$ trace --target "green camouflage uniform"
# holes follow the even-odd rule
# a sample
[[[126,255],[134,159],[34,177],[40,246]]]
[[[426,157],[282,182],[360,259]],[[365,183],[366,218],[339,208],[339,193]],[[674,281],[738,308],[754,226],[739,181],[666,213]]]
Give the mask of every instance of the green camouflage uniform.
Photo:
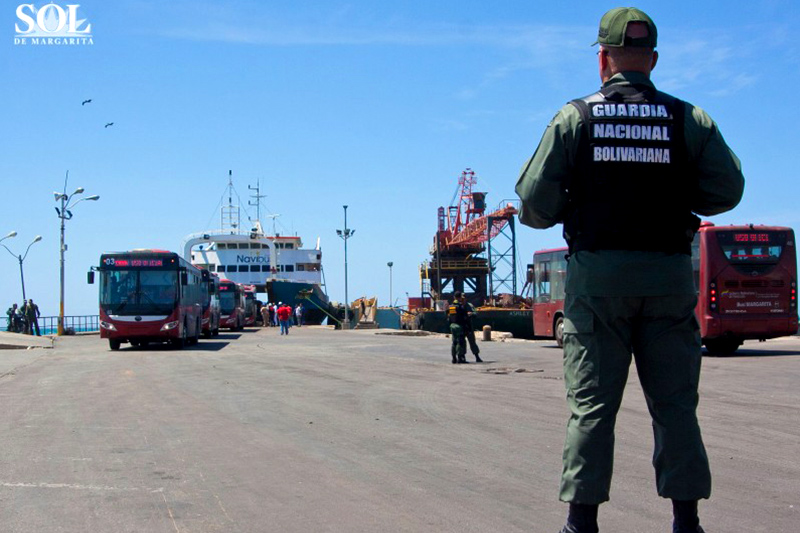
[[[598,504],[608,500],[613,466],[614,427],[633,354],[653,423],[655,450],[653,458],[659,495],[678,500],[694,500],[710,497],[712,479],[696,416],[701,356],[699,329],[694,314],[696,298],[691,261],[688,255],[646,251],[606,250],[581,250],[571,255],[567,270],[564,337],[564,369],[570,415],[564,449],[560,499],[571,503]],[[523,170],[515,189],[522,201],[519,217],[524,224],[537,228],[547,228],[563,222],[570,199],[565,184],[577,166],[577,149],[585,130],[581,113],[569,103],[552,119],[536,151]],[[686,103],[684,133],[689,166],[698,176],[698,190],[685,192],[692,197],[691,210],[698,215],[709,216],[728,211],[740,201],[744,185],[740,164],[709,116],[700,109]],[[619,84],[653,85],[644,73],[622,72],[609,79],[603,87]]]

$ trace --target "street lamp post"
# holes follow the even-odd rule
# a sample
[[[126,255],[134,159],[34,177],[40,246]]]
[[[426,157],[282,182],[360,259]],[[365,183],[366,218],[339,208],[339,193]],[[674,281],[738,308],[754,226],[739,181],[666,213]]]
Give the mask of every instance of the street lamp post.
[[[347,240],[354,235],[355,230],[347,227],[347,205],[344,205],[344,230],[336,230],[337,235],[343,239],[344,243],[344,257],[345,279],[345,317],[342,329],[349,329],[349,310],[348,287],[348,273],[347,250]]]
[[[65,242],[65,224],[66,220],[70,220],[73,216],[71,210],[79,203],[84,200],[95,201],[99,199],[99,195],[95,195],[78,199],[73,202],[76,196],[81,194],[85,191],[82,187],[78,187],[71,195],[66,194],[68,177],[68,170],[65,179],[63,193],[54,192],[55,201],[61,201],[61,208],[55,207],[56,211],[61,221],[60,228],[60,301],[57,331],[58,335],[64,335],[64,324],[65,264],[65,260],[64,253],[67,249]]]
[[[37,235],[34,240],[30,243],[26,249],[24,255],[20,255],[14,254],[5,244],[0,244],[4,248],[13,256],[19,261],[21,281],[22,292],[23,300],[26,300],[26,294],[24,280],[23,262],[24,262],[32,245],[42,240],[41,235]],[[0,243],[4,240],[8,238],[13,237],[17,235],[16,231],[13,231],[6,236],[0,239]]]
[[[389,303],[390,307],[393,307],[392,290],[392,272],[393,262],[389,261],[391,262],[387,262],[387,266],[389,267],[389,282],[390,280],[389,289]]]

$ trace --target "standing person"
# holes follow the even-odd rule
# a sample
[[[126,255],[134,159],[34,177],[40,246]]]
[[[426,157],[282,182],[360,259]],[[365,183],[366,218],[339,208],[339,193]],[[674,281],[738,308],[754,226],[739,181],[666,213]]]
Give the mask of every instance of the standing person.
[[[11,307],[8,309],[6,313],[8,317],[8,322],[7,331],[12,332],[17,332],[17,311],[18,305],[14,302]]]
[[[290,320],[292,315],[292,309],[289,305],[280,303],[277,312],[277,316],[280,323],[281,331],[281,335],[289,335]]]
[[[304,314],[304,310],[302,302],[296,306],[295,311],[295,317],[297,326],[299,327],[303,325]]]
[[[466,301],[466,296],[462,294],[462,300],[467,316],[467,325],[465,329],[465,336],[470,348],[471,353],[473,354],[477,363],[481,363],[484,361],[479,357],[480,349],[476,341],[474,326],[472,319],[477,313],[477,311],[473,304]]]
[[[262,305],[260,311],[262,319],[262,327],[267,327],[271,326],[270,316],[270,312],[271,304],[267,305]]]
[[[22,329],[22,333],[27,335],[31,334],[30,327],[30,323],[28,319],[28,299],[23,300],[23,305],[21,309],[18,309],[18,312],[21,316]]]
[[[658,59],[656,26],[648,16],[636,8],[615,8],[600,20],[598,61],[602,87],[599,92],[566,104],[549,124],[536,151],[523,170],[515,189],[522,201],[520,221],[535,228],[547,228],[562,222],[570,253],[566,284],[564,340],[564,369],[570,415],[564,447],[560,499],[570,504],[565,533],[596,533],[598,505],[608,500],[613,466],[614,427],[633,354],[653,424],[655,447],[653,459],[659,496],[673,500],[673,533],[701,533],[696,503],[711,496],[711,476],[696,414],[702,345],[694,312],[696,300],[690,253],[691,240],[700,223],[694,213],[708,217],[734,208],[741,199],[744,183],[739,160],[727,146],[714,121],[701,109],[656,90],[649,76]]]
[[[40,312],[38,307],[32,299],[28,299],[28,304],[24,312],[25,316],[28,326],[29,334],[33,335],[34,329],[36,336],[41,336],[41,335],[38,323],[38,317],[40,316]]]
[[[448,319],[450,323],[451,343],[451,356],[453,364],[463,364],[467,363],[465,358],[466,352],[466,344],[465,331],[467,327],[468,319],[463,297],[460,291],[454,292],[454,301],[448,308]]]

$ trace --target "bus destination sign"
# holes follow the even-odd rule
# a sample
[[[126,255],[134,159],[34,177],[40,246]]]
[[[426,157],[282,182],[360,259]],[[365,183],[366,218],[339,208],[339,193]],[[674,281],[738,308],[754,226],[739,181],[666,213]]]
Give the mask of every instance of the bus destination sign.
[[[734,242],[741,243],[770,243],[770,233],[735,233],[733,236]]]
[[[106,257],[103,261],[103,266],[107,268],[120,268],[124,269],[131,268],[162,268],[165,266],[163,258],[124,258]]]

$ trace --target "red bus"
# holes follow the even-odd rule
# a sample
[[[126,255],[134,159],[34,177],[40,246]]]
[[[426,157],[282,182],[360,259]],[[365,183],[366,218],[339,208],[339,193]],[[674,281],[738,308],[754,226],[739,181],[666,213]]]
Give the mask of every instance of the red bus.
[[[244,315],[245,317],[244,326],[254,326],[257,318],[258,308],[256,301],[256,290],[255,286],[249,285],[244,285],[243,287],[245,299]]]
[[[565,286],[568,248],[563,248],[538,251],[534,253],[533,276],[533,308],[534,336],[543,337],[555,338],[559,347],[563,346],[563,335]]]
[[[99,267],[94,268],[100,275],[99,304],[100,336],[108,339],[111,350],[118,350],[124,341],[134,346],[145,346],[151,342],[169,342],[177,348],[196,343],[201,331],[202,309],[206,288],[202,281],[201,271],[184,260],[176,253],[160,250],[133,250],[135,251],[102,254]],[[88,283],[94,283],[94,271],[88,273]]]
[[[202,268],[203,280],[207,288],[207,296],[204,300],[203,305],[202,330],[203,336],[207,339],[213,336],[219,335],[220,321],[221,316],[219,291],[220,283],[218,275]]]
[[[698,305],[696,311],[704,343],[710,354],[726,355],[735,352],[745,339],[764,340],[798,333],[796,248],[793,230],[787,227],[767,226],[717,226],[705,222],[696,235],[693,245],[693,261],[695,273],[695,283],[698,288]]]
[[[714,355],[728,355],[734,353],[744,340],[755,339],[762,340],[796,334],[798,329],[796,248],[793,230],[787,227],[765,226],[717,226],[705,221],[695,236],[692,247],[692,258],[698,301],[695,313],[699,322],[702,340],[708,352]],[[553,249],[534,253],[534,332],[536,336],[555,338],[560,347],[563,342],[563,306],[567,248]]]
[[[233,331],[243,329],[245,322],[244,312],[245,302],[243,286],[228,279],[221,279],[219,284],[220,304],[220,310],[221,314],[220,321],[220,327],[228,328]]]

